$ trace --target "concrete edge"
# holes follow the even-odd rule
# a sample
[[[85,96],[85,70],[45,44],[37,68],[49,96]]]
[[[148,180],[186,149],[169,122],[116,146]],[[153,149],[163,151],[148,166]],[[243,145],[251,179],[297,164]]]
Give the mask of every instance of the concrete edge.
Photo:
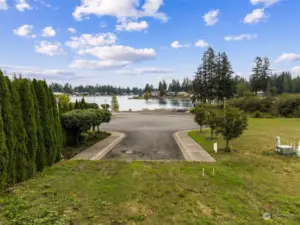
[[[188,130],[180,130],[182,131],[178,131],[173,134],[173,139],[174,137],[175,141],[179,147],[186,161],[191,161],[191,156],[187,150],[178,134],[181,132],[188,132]]]
[[[94,156],[89,159],[91,160],[100,160],[110,151],[126,137],[126,134],[120,132],[116,132],[114,131],[114,133],[121,135],[120,136],[104,148],[95,155]],[[106,131],[109,132],[113,132],[113,131]]]
[[[204,161],[195,160],[193,156],[192,156],[188,150],[187,146],[185,145],[181,139],[178,134],[182,132],[185,132],[186,134],[192,131],[196,131],[198,129],[193,129],[191,130],[184,130],[178,131],[173,134],[173,136],[183,155],[187,162],[188,161],[192,161],[202,162]],[[208,163],[215,163],[216,161],[205,149],[194,140],[188,135],[187,136],[194,142],[213,159],[213,161],[209,162],[205,162]],[[205,128],[203,129],[207,129],[209,128]]]

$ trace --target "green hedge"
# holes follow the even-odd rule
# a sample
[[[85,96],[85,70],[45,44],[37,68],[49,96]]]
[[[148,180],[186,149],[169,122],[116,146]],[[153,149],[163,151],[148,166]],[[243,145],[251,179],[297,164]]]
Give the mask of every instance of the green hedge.
[[[31,80],[19,78],[15,78],[11,81],[8,77],[5,77],[0,69],[0,162],[0,189],[12,184],[23,181],[34,176],[37,171],[41,171],[44,167],[49,166],[60,160],[60,152],[63,144],[61,127],[58,115],[55,98],[52,92],[44,81]]]
[[[74,110],[69,112],[62,115],[61,116],[61,120],[62,126],[64,129],[66,133],[67,141],[67,145],[78,145],[81,141],[81,134],[83,133],[87,133],[92,127],[95,132],[95,128],[98,127],[98,131],[101,124],[101,123],[105,122],[109,122],[111,118],[111,114],[110,112],[106,110],[96,109],[85,109],[81,110]]]

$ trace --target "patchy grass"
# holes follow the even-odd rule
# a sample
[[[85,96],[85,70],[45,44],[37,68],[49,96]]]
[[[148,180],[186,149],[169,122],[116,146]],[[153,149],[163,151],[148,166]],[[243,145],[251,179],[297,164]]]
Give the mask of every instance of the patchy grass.
[[[214,164],[203,164],[188,162],[131,162],[109,161],[65,161],[45,170],[35,178],[15,186],[10,192],[0,195],[0,223],[9,224],[153,224],[279,224],[300,224],[300,161],[294,157],[286,157],[273,154],[275,136],[280,135],[283,140],[297,137],[299,120],[255,120],[251,119],[249,129],[241,138],[234,141],[231,146],[235,149],[232,153],[221,152],[215,156],[218,161]],[[199,138],[197,134],[197,141],[204,144],[208,150],[212,151],[211,143],[205,138],[210,134],[204,133]],[[272,213],[272,220],[264,221],[262,216],[264,212]],[[202,168],[206,170],[202,177]]]
[[[76,155],[90,147],[99,142],[103,140],[112,134],[105,132],[101,132],[99,133],[95,133],[95,136],[91,139],[89,139],[83,143],[77,146],[68,146],[63,149],[62,153],[65,159],[70,159]]]

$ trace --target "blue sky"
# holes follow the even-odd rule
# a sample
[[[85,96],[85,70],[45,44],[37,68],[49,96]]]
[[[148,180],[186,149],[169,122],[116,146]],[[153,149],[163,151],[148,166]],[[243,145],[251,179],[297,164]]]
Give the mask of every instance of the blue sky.
[[[248,78],[256,56],[268,56],[271,60],[274,71],[289,70],[295,75],[300,75],[300,0],[84,0],[63,1],[59,0],[0,0],[0,41],[1,45],[0,58],[0,68],[9,74],[14,73],[21,73],[25,76],[38,78],[61,83],[69,82],[74,85],[83,84],[110,84],[120,86],[136,86],[143,87],[147,82],[156,85],[161,80],[181,79],[186,76],[192,78],[201,60],[202,54],[210,45],[218,52],[227,52],[235,73]]]

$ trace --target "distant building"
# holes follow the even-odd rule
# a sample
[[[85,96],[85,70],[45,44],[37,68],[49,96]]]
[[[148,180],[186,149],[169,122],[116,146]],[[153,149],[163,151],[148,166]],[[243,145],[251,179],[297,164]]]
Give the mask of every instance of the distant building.
[[[176,96],[176,93],[174,92],[168,92],[167,91],[166,96]]]
[[[257,96],[262,97],[266,96],[264,95],[266,94],[262,91],[258,91],[257,94]]]
[[[189,97],[189,93],[185,92],[178,92],[177,95],[179,97]]]
[[[154,98],[159,98],[160,96],[160,91],[152,91],[151,93],[151,97]]]

